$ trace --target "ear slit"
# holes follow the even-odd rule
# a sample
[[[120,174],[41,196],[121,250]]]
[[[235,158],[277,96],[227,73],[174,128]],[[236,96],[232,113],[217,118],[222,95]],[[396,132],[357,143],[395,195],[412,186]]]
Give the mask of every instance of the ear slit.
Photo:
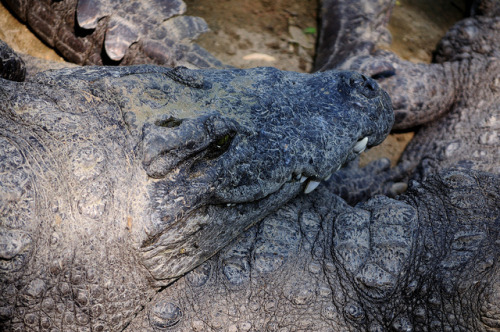
[[[173,117],[168,117],[167,119],[163,119],[155,121],[155,125],[161,127],[172,128],[180,126],[183,121],[184,120]]]

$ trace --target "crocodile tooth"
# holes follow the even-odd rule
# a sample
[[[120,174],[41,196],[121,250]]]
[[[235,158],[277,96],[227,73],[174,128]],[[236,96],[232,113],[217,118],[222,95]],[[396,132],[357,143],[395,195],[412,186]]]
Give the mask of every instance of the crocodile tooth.
[[[358,141],[355,145],[353,149],[354,152],[359,154],[363,152],[366,148],[368,140],[368,137],[364,137],[364,138]]]
[[[304,176],[304,175],[302,175],[299,180],[301,184],[302,183],[305,182],[307,179],[308,178]]]
[[[330,179],[332,174],[331,174],[327,176],[324,180],[327,181]]]
[[[320,183],[319,181],[315,181],[311,180],[307,185],[304,191],[305,194],[307,194],[313,191],[313,190],[317,188]]]

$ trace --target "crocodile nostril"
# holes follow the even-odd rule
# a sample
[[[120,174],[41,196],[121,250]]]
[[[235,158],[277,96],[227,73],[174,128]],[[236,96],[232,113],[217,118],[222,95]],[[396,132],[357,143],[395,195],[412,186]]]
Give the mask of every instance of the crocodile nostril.
[[[155,121],[155,125],[161,127],[172,128],[180,126],[183,121],[184,120],[172,117],[170,117],[168,118]]]
[[[372,79],[358,73],[355,73],[350,77],[349,82],[352,88],[353,88],[360,92],[364,96],[368,98],[374,98],[378,95],[379,89],[378,84]]]
[[[365,77],[357,73],[355,73],[350,77],[349,82],[350,86],[353,87],[363,86],[364,82],[366,79]]]
[[[366,82],[365,80],[365,87],[372,91],[376,91],[377,90],[377,86],[375,82],[376,81],[370,80],[372,79],[367,79],[365,78]]]

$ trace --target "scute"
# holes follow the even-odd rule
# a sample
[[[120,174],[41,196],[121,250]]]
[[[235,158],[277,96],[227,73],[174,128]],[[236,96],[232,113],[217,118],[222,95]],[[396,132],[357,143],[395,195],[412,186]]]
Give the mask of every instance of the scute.
[[[162,331],[167,330],[172,327],[179,323],[182,318],[182,311],[180,307],[175,304],[170,302],[162,301],[155,304],[151,309],[149,313],[149,320],[151,325],[155,330]]]

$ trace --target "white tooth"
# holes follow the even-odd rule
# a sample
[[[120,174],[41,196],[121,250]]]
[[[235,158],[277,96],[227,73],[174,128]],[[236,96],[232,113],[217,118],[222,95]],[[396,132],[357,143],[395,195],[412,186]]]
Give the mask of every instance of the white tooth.
[[[364,138],[358,141],[355,145],[353,149],[354,152],[360,154],[358,153],[362,153],[366,148],[368,140],[368,137],[364,137]]]
[[[301,174],[297,174],[295,178],[297,179],[295,180],[299,180],[301,178]]]
[[[307,180],[307,176],[306,178],[303,174],[300,178],[299,182],[300,180],[300,184],[301,183],[305,182]]]
[[[313,190],[317,188],[320,183],[321,182],[310,180],[312,181],[309,181],[304,191],[305,194],[307,194],[313,191]]]
[[[336,170],[337,171],[341,169],[342,165],[342,164],[338,166]]]
[[[332,174],[331,174],[327,176],[324,180],[327,181],[330,179]]]

